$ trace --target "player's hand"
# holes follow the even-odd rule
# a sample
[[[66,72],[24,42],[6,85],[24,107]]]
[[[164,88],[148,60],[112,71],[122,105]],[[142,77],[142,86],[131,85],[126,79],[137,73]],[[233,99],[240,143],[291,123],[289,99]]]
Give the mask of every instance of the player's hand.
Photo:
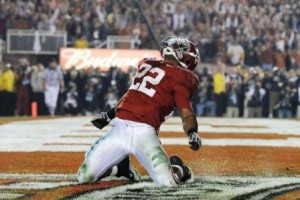
[[[102,112],[99,114],[95,115],[93,119],[91,121],[92,124],[96,127],[100,129],[101,129],[107,125],[109,124],[110,120],[110,119],[107,114],[107,112]]]
[[[199,149],[201,146],[201,139],[196,132],[191,132],[189,135],[189,144],[191,149],[195,151],[199,150]]]

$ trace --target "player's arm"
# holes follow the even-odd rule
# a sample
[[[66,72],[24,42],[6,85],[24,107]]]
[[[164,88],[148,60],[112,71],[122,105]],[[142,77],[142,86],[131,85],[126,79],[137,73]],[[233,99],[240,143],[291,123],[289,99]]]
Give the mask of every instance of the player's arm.
[[[92,118],[91,122],[96,128],[101,129],[107,125],[108,125],[111,120],[115,118],[116,113],[116,109],[118,105],[119,105],[123,98],[122,97],[119,101],[113,108],[106,112],[102,112],[98,114],[97,114]]]
[[[189,130],[194,129],[196,129],[197,132],[197,129],[198,125],[196,117],[194,113],[194,112],[189,109],[185,108],[181,108],[183,109],[178,109],[181,117],[182,118],[182,122],[184,131],[188,134]]]
[[[190,148],[195,151],[197,151],[201,146],[201,140],[197,133],[198,133],[198,125],[196,117],[194,113],[191,109],[186,108],[178,109],[182,119],[183,128],[186,134],[188,135]]]
[[[175,89],[174,96],[177,109],[178,108],[180,115],[182,119],[183,128],[189,139],[190,148],[195,151],[199,149],[201,146],[201,140],[197,133],[198,133],[198,125],[197,120],[192,108],[190,99],[191,97],[190,91],[185,87],[181,86],[176,86]]]

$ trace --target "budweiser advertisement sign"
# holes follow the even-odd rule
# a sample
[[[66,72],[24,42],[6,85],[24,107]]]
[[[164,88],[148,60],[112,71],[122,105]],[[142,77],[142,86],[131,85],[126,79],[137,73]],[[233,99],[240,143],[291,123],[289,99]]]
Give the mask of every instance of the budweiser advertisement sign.
[[[150,50],[140,50],[108,49],[88,49],[66,48],[60,48],[60,64],[63,69],[68,69],[74,67],[77,69],[81,69],[90,67],[97,68],[101,68],[101,70],[106,71],[111,67],[117,67],[121,68],[126,71],[130,66],[136,67],[139,61],[146,57],[150,57],[154,58],[161,59],[160,51]]]

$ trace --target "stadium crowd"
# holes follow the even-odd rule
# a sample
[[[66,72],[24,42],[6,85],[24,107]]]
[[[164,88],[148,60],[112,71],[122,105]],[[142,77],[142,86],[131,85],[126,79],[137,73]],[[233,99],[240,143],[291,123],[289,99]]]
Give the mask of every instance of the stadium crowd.
[[[103,72],[96,68],[89,67],[82,70],[76,70],[75,67],[67,70],[61,70],[56,61],[52,60],[46,68],[41,64],[30,65],[26,59],[20,59],[20,66],[13,66],[10,64],[6,64],[0,78],[0,115],[10,116],[17,115],[30,115],[31,102],[38,102],[38,115],[55,115],[55,110],[57,115],[77,115],[79,114],[86,115],[112,108],[129,88],[132,78],[136,72],[133,66],[128,72],[124,72],[119,68],[113,67],[107,72]],[[294,70],[293,69],[288,71],[275,67],[271,70],[264,70],[259,67],[254,68],[240,67],[232,67],[228,69],[220,59],[217,67],[212,67],[204,65],[195,71],[200,80],[199,90],[193,98],[193,106],[198,116],[217,116],[240,117],[275,117],[284,118],[299,117],[300,113],[300,71]],[[57,87],[57,94],[55,98],[55,93],[48,94],[52,86]]]
[[[199,45],[203,59],[207,62],[213,61],[216,55],[228,55],[230,62],[237,64],[241,62],[246,65],[253,66],[258,65],[258,57],[271,48],[275,50],[279,64],[282,56],[293,52],[299,39],[300,17],[300,2],[296,0],[267,0],[263,1],[257,0],[171,0],[139,1],[142,11],[138,7],[136,1],[126,0],[117,0],[111,1],[99,0],[95,1],[91,0],[82,1],[58,0],[47,1],[43,0],[29,0],[25,1],[19,0],[14,1],[2,0],[0,4],[0,38],[5,39],[6,29],[32,29],[53,31],[58,30],[66,30],[68,34],[68,41],[77,48],[93,47],[96,41],[105,41],[108,35],[129,35],[136,38],[136,48],[156,48],[154,41],[146,25],[142,12],[147,16],[148,22],[159,40],[168,35],[183,35]],[[262,67],[268,68],[270,63],[267,59]],[[294,64],[300,64],[298,59]]]
[[[185,0],[157,0],[151,1],[141,0],[140,4],[147,19],[158,39],[162,39],[166,35],[181,35],[188,38],[197,44],[203,63],[214,63],[218,68],[213,70],[207,65],[202,65],[202,69],[197,72],[201,82],[199,92],[194,98],[194,107],[198,116],[211,116],[286,117],[300,116],[299,103],[300,69],[300,0]],[[0,38],[5,39],[5,34],[8,28],[47,30],[51,31],[60,30],[67,30],[69,44],[78,48],[95,47],[99,42],[104,41],[108,35],[131,35],[136,40],[136,48],[156,48],[154,40],[150,33],[145,20],[135,1],[125,0],[106,1],[102,0],[73,1],[67,0],[56,1],[34,0],[20,1],[9,1],[5,0],[0,2]],[[65,84],[60,84],[60,94],[58,100],[57,114],[86,114],[112,106],[126,90],[134,72],[134,68],[127,74],[115,67],[106,73],[90,68],[79,70],[73,68],[61,73]],[[30,65],[23,60],[19,66],[4,65],[2,76],[0,114],[29,115],[30,101],[39,101],[39,114],[46,114],[47,110],[43,98],[45,88],[42,83],[44,67],[42,64]],[[56,61],[48,65],[57,65]],[[11,102],[8,106],[2,102]],[[228,66],[225,71],[223,65]]]
[[[30,110],[32,102],[36,102],[39,115],[53,115],[57,114],[62,115],[66,114],[75,115],[80,114],[87,115],[102,110],[106,110],[111,108],[117,103],[119,99],[127,90],[130,83],[130,79],[134,74],[134,67],[129,72],[125,73],[118,68],[112,67],[109,72],[103,73],[99,69],[89,68],[82,70],[77,70],[74,68],[64,71],[62,71],[55,60],[51,60],[46,68],[40,63],[34,65],[30,65],[27,59],[23,58],[17,66],[13,66],[9,64],[4,65],[2,74],[0,72],[0,116],[21,116],[23,115],[28,116],[31,114]]]

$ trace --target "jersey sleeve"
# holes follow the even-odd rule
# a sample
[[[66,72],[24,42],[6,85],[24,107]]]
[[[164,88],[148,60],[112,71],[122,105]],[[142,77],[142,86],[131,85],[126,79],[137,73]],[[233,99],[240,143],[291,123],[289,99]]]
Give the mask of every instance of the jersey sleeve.
[[[192,109],[191,100],[192,96],[197,92],[199,81],[198,77],[192,73],[192,72],[181,69],[172,74],[172,80],[176,83],[173,87],[173,94],[176,107],[180,109],[185,108]]]
[[[191,100],[192,94],[190,90],[184,86],[178,84],[173,87],[173,93],[176,107],[180,109],[185,108],[191,109],[192,110]]]

